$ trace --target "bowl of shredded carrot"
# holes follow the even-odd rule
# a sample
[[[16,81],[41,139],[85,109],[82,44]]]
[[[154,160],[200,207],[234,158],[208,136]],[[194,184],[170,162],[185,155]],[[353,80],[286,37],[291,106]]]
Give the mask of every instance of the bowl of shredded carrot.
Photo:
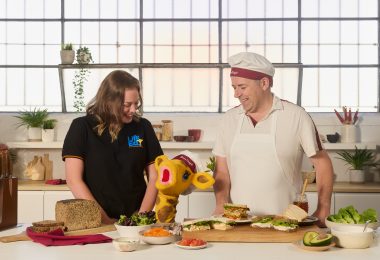
[[[173,242],[176,240],[176,236],[170,231],[164,228],[160,227],[152,227],[151,229],[145,230],[139,232],[140,236],[140,239],[144,242],[148,244],[159,245],[168,244]]]

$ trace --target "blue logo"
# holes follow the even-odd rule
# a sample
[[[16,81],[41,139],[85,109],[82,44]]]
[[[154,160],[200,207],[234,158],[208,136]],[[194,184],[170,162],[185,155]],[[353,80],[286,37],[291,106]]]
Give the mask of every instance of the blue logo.
[[[142,147],[143,138],[142,140],[138,135],[134,135],[130,137],[128,137],[128,143],[129,147]]]

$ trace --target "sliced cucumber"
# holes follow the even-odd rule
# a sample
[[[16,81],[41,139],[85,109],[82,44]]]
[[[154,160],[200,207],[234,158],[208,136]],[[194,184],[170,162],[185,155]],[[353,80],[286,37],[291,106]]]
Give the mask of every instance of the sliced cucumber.
[[[319,233],[314,231],[309,231],[305,233],[303,239],[303,243],[305,246],[309,246],[311,245],[311,241],[318,236],[319,236]]]
[[[331,244],[333,237],[331,234],[326,234],[324,235],[319,235],[311,240],[310,243],[311,246],[327,246]]]

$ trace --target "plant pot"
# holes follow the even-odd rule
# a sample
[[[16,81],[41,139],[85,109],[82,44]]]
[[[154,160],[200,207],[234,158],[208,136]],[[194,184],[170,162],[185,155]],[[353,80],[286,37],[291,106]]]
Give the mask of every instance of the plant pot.
[[[60,52],[61,60],[61,64],[72,64],[74,62],[75,56],[75,51],[73,50],[61,50]]]
[[[41,141],[42,135],[42,128],[35,127],[31,127],[29,128],[28,129],[28,141]]]
[[[88,64],[91,60],[91,54],[83,52],[81,52],[77,54],[77,62],[80,64]]]
[[[349,182],[352,183],[364,183],[365,181],[365,171],[363,170],[349,170]]]
[[[354,143],[358,142],[357,132],[357,126],[353,125],[343,125],[341,131],[341,142],[344,143]]]
[[[45,142],[53,142],[54,140],[54,129],[43,129],[42,132],[42,141]]]

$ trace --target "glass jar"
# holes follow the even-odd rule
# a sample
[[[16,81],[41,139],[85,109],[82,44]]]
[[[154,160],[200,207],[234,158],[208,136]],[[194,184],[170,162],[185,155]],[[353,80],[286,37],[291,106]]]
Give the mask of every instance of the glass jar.
[[[293,204],[301,208],[307,212],[308,213],[309,206],[308,204],[308,200],[306,194],[297,193],[296,196],[295,200],[294,200]]]
[[[162,139],[162,125],[160,124],[156,124],[152,125],[156,136],[159,141],[163,140]]]
[[[162,141],[172,141],[173,137],[173,122],[170,120],[162,120],[163,125],[162,126]]]

